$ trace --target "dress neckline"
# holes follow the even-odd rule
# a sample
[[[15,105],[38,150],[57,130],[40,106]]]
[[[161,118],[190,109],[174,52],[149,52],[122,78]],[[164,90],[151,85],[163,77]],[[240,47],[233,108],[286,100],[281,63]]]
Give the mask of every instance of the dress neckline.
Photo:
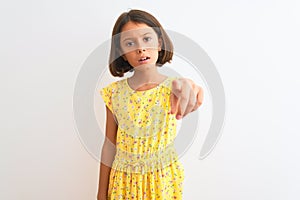
[[[145,90],[140,90],[142,91],[136,90],[135,90],[129,86],[128,82],[128,78],[125,79],[125,83],[127,87],[128,87],[130,91],[137,93],[143,93],[151,91],[157,89],[159,87],[169,79],[171,77],[168,77],[166,78],[160,83],[156,86],[152,88]]]

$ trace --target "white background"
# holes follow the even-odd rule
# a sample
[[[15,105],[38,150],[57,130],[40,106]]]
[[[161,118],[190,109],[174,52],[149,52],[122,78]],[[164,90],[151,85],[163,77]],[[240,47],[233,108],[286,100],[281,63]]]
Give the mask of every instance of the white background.
[[[104,1],[49,0],[47,1],[10,1],[2,2],[0,8],[1,35],[0,44],[1,69],[0,78],[1,99],[0,184],[0,199],[7,200],[51,200],[83,200],[96,199],[98,183],[99,163],[85,150],[77,135],[73,118],[72,97],[76,78],[83,63],[93,50],[110,37],[113,25],[117,17],[129,8],[138,8],[148,11],[158,18],[164,28],[180,32],[197,42],[208,54],[216,65],[224,84],[227,103],[225,124],[221,138],[213,152],[204,161],[196,158],[201,146],[193,146],[182,159],[186,173],[184,189],[184,199],[189,200],[290,200],[299,199],[300,177],[299,117],[300,111],[299,80],[300,24],[300,2],[295,0],[276,0],[178,1],[165,0],[161,1],[140,0]]]

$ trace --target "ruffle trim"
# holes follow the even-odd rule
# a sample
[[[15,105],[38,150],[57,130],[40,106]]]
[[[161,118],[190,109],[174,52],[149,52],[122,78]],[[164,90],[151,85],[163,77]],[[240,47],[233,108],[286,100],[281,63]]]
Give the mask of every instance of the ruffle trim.
[[[130,173],[139,173],[143,174],[161,169],[168,166],[177,160],[178,160],[178,156],[175,148],[173,144],[172,144],[163,149],[153,153],[136,154],[124,151],[117,149],[116,156],[115,154],[115,159],[112,165],[112,168],[116,170],[125,172]]]

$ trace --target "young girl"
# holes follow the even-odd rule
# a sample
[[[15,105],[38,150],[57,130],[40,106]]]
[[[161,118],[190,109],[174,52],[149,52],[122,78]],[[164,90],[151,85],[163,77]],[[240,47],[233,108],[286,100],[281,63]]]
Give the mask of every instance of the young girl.
[[[173,54],[173,45],[167,34],[155,17],[148,13],[140,10],[132,10],[119,16],[113,28],[109,69],[113,76],[123,77],[125,72],[134,71],[134,76],[114,82],[101,89],[100,93],[106,105],[106,139],[102,148],[99,185],[98,200],[102,199],[124,200],[128,199],[135,200],[154,199],[159,200],[182,199],[184,175],[184,169],[177,156],[174,145],[177,121],[174,114],[169,113],[172,82],[177,77],[169,77],[159,73],[156,69],[171,61]]]

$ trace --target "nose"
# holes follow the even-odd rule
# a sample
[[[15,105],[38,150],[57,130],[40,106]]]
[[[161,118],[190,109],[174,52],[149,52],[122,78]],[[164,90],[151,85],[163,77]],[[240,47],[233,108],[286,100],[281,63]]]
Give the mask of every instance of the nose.
[[[138,48],[137,50],[137,54],[138,52],[139,54],[146,51],[146,49],[142,47],[143,48]]]

